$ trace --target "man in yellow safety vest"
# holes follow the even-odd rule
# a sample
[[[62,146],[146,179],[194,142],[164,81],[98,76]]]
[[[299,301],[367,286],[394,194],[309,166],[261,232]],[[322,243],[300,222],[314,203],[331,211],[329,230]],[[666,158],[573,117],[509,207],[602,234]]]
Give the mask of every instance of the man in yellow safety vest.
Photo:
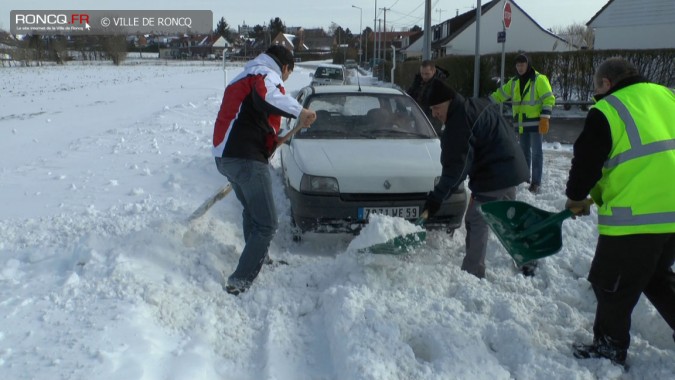
[[[586,215],[590,214],[590,206],[585,199],[589,194],[597,206],[599,238],[588,277],[597,299],[597,306],[593,329],[594,338],[592,344],[574,344],[573,354],[578,358],[606,358],[625,367],[630,338],[631,314],[641,295],[645,295],[671,328],[675,331],[675,275],[671,269],[675,261],[675,178],[675,124],[675,92],[667,87],[648,82],[630,62],[620,58],[610,58],[599,65],[594,77],[597,104],[588,112],[583,130],[574,144],[574,154],[566,188],[567,208],[583,210],[577,214]]]

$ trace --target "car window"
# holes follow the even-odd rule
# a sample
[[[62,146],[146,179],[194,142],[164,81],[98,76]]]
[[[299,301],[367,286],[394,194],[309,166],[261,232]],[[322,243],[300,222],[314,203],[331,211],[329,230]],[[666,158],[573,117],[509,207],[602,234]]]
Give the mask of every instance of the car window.
[[[403,95],[387,94],[315,94],[307,98],[305,106],[317,112],[317,119],[310,129],[303,129],[296,138],[347,139],[425,139],[437,137],[428,120],[411,98]]]
[[[316,69],[315,77],[318,78],[322,78],[342,80],[343,78],[343,73],[341,68],[325,67],[320,67]]]

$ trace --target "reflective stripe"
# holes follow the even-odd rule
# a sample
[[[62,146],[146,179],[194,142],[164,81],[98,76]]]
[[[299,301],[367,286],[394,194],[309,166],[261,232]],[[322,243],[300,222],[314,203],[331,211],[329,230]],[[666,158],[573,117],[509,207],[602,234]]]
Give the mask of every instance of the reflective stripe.
[[[675,150],[675,140],[666,140],[643,145],[639,133],[637,126],[631,114],[622,102],[615,95],[610,95],[603,99],[615,108],[624,125],[630,143],[631,149],[621,153],[606,161],[604,165],[605,169],[611,169],[624,162],[649,155],[666,151]]]
[[[533,100],[525,102],[521,100],[520,102],[514,102],[514,105],[519,105],[534,106],[543,104],[544,103],[540,100]]]
[[[501,88],[499,88],[500,94],[505,100],[507,100],[511,97]]]
[[[598,223],[603,225],[612,226],[628,226],[654,224],[675,223],[675,212],[668,212],[637,215],[633,215],[631,207],[616,207],[612,208],[612,215],[598,215]]]
[[[622,153],[607,161],[604,166],[607,170],[615,167],[630,160],[646,156],[657,153],[668,151],[675,150],[675,140],[666,140],[636,147]]]

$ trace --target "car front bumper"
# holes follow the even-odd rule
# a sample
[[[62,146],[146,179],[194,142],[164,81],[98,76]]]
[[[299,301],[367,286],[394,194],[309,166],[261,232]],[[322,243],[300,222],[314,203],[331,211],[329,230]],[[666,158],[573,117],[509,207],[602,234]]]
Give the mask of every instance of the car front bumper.
[[[287,187],[286,192],[290,200],[292,211],[292,217],[296,225],[303,232],[358,232],[367,221],[358,219],[358,209],[364,207],[377,208],[418,206],[421,213],[427,198],[427,193],[401,194],[357,194],[325,195],[307,194],[299,192],[291,187]],[[467,204],[467,196],[463,186],[449,198],[445,200],[434,217],[428,219],[424,228],[431,230],[437,229],[454,230],[460,226]]]

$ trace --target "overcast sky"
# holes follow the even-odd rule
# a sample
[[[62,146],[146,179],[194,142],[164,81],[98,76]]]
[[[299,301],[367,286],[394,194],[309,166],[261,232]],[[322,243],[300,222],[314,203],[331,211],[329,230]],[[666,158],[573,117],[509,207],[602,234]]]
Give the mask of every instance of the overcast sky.
[[[10,10],[49,10],[53,9],[76,10],[177,9],[211,10],[216,21],[223,17],[230,26],[235,28],[245,23],[249,25],[267,24],[271,18],[279,17],[288,26],[302,26],[306,28],[322,27],[326,29],[334,22],[355,34],[359,31],[362,12],[362,27],[373,27],[375,8],[388,8],[386,15],[387,29],[393,27],[398,30],[424,24],[424,0],[242,0],[168,0],[154,1],[120,0],[0,0],[0,28],[6,30],[10,29]],[[545,29],[587,22],[610,0],[515,0],[517,4]],[[432,24],[453,17],[457,12],[462,13],[475,8],[477,0],[432,0]],[[384,13],[379,9],[377,18],[384,18]],[[481,0],[482,5],[490,0]],[[351,6],[361,7],[362,11]]]

